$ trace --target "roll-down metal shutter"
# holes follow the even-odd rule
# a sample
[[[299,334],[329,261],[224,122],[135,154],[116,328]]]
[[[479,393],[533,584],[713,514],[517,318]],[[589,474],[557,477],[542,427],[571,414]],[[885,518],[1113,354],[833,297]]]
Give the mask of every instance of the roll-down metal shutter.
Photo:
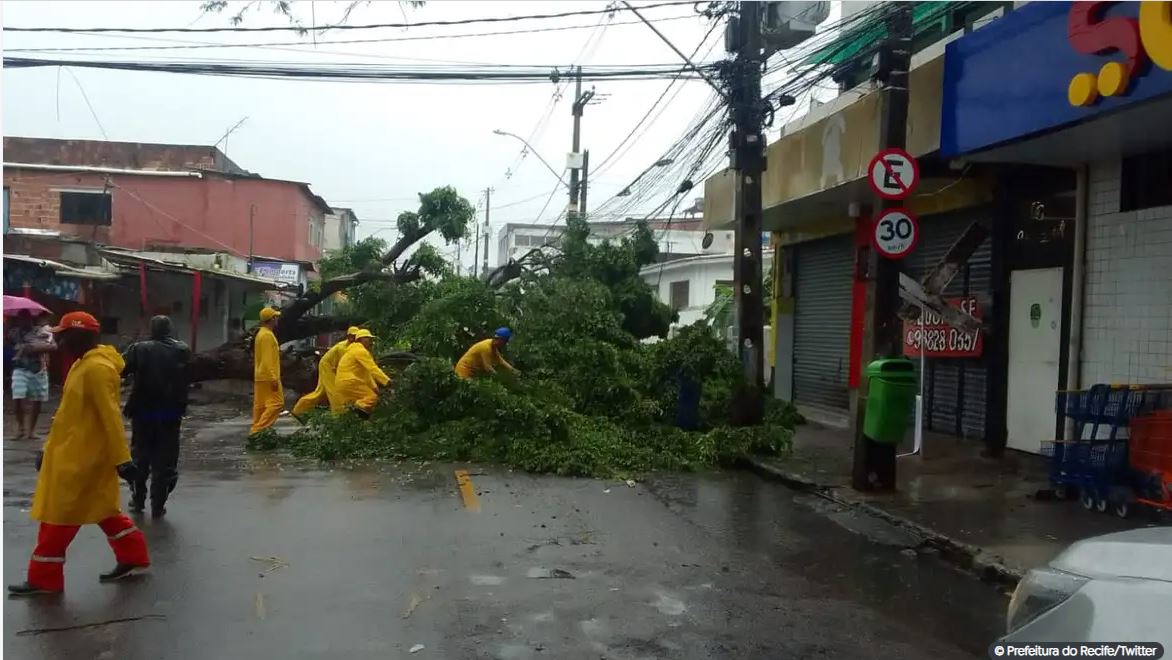
[[[853,236],[848,234],[796,245],[794,357],[793,362],[794,399],[798,404],[843,412],[849,408],[848,375],[851,301],[853,272]]]
[[[982,438],[984,433],[985,419],[986,368],[983,359],[929,358],[926,362],[926,374],[922,375],[924,388],[925,429],[962,437]],[[924,218],[920,222],[922,237],[914,253],[904,261],[905,272],[917,281],[940,260],[971,222],[982,217],[988,210],[967,209],[954,213]],[[944,293],[945,297],[977,296],[987,313],[991,292],[991,240],[986,239],[956,276]],[[921,360],[914,358],[918,371]]]

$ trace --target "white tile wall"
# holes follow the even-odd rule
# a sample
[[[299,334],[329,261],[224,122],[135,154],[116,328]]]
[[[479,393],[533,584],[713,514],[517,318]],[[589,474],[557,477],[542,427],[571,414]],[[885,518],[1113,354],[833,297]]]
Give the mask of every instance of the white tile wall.
[[[1172,383],[1172,206],[1119,213],[1121,162],[1116,160],[1092,164],[1090,170],[1085,293],[1083,313],[1083,341],[1081,363],[1081,382],[1084,387],[1097,383]]]

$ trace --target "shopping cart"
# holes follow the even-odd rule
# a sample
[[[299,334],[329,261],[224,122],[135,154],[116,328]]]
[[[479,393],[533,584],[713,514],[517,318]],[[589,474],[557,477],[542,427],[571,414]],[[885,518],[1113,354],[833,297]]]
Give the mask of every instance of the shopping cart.
[[[1129,386],[1116,386],[1097,384],[1084,391],[1059,391],[1056,398],[1056,412],[1072,422],[1070,432],[1054,442],[1043,442],[1042,454],[1048,458],[1049,477],[1057,496],[1065,499],[1077,496],[1085,509],[1105,512],[1110,508],[1119,516],[1129,516],[1132,497],[1132,476],[1128,466],[1128,441],[1126,436],[1120,437],[1120,429],[1126,429],[1137,412],[1144,407],[1145,391]]]
[[[1172,510],[1172,410],[1160,410],[1138,417],[1131,421],[1129,460],[1136,477],[1136,501],[1163,510]]]

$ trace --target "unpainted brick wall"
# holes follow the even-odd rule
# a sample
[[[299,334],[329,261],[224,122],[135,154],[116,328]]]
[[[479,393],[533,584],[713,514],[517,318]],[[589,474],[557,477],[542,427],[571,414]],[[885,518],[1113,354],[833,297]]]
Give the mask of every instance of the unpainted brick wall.
[[[1081,365],[1081,382],[1084,387],[1097,383],[1126,383],[1137,384],[1172,383],[1172,205],[1120,213],[1121,160],[1093,163],[1090,169],[1086,268]]]

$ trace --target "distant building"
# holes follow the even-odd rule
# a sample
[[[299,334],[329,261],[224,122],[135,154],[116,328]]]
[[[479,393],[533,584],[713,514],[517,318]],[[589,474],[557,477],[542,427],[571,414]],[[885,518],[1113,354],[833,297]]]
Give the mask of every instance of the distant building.
[[[713,231],[708,247],[704,246],[706,233],[702,228],[702,220],[691,218],[660,218],[647,221],[655,237],[660,251],[659,260],[665,261],[703,254],[723,254],[732,252],[734,236],[732,229]],[[500,231],[498,242],[498,265],[503,265],[510,259],[518,259],[534,248],[557,244],[564,230],[564,223],[550,224],[508,223]],[[620,239],[633,231],[636,221],[633,217],[627,221],[611,222],[590,222],[591,241],[596,243],[609,239]]]
[[[356,229],[359,221],[352,209],[334,207],[333,212],[324,215],[324,239],[322,243],[323,252],[327,254],[340,251],[356,243]]]

